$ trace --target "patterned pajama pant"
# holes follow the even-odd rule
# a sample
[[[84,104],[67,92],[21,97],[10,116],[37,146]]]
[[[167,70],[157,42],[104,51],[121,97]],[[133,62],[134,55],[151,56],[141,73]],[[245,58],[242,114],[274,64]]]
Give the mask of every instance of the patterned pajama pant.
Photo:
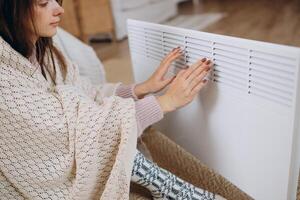
[[[142,153],[138,152],[135,157],[131,180],[135,183],[140,185],[148,189],[151,193],[154,199],[159,200],[157,199],[164,200],[215,200],[215,194],[209,192],[202,189],[196,187],[184,181],[176,176],[170,172],[159,167],[156,164],[144,157]]]

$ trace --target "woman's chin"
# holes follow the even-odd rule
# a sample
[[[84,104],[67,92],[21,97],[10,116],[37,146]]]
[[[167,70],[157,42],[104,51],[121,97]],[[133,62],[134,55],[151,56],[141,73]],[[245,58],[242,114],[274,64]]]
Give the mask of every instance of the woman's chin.
[[[51,32],[49,32],[49,37],[52,37],[56,35],[57,33],[57,28],[53,28],[55,29],[51,30]]]
[[[41,34],[39,34],[41,38],[42,37],[52,37],[56,35],[57,31],[57,27],[53,28],[52,28],[46,32],[45,32]]]

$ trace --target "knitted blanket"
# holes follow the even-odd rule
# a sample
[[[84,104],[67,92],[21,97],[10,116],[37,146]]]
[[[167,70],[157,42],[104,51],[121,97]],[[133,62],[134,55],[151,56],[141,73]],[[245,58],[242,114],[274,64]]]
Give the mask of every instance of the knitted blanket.
[[[57,69],[57,85],[52,84],[44,78],[29,61],[13,49],[0,36],[0,189],[1,199],[103,199],[129,199],[129,187],[131,171],[136,149],[137,130],[134,101],[130,99],[123,99],[113,95],[117,85],[103,85],[96,88],[79,77],[78,67],[67,60],[68,70],[67,77],[64,82],[58,66]]]

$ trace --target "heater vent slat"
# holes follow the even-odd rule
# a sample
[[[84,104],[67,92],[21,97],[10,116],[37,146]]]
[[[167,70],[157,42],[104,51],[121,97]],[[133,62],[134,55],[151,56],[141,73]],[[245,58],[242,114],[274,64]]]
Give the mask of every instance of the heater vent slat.
[[[224,68],[226,68],[237,71],[244,73],[248,73],[248,68],[245,66],[234,65],[228,62],[220,60],[216,60],[214,61],[215,65],[216,66]]]
[[[187,51],[187,55],[186,56],[188,60],[191,60],[196,61],[205,57],[208,58],[212,57],[211,56],[211,54],[209,52],[199,51],[198,52],[194,51]]]
[[[248,62],[244,60],[240,60],[240,59],[228,56],[226,56],[218,54],[214,54],[213,58],[217,60],[221,60],[226,61],[230,63],[242,66],[244,66],[248,65]]]
[[[199,50],[209,52],[211,52],[212,48],[211,50],[211,47],[207,46],[202,46],[194,44],[186,44],[186,48],[189,49],[191,49],[195,51]]]
[[[261,73],[265,73],[268,76],[274,76],[274,78],[277,78],[285,80],[285,81],[293,83],[293,80],[292,75],[294,74],[290,73],[283,72],[276,70],[271,70],[267,68],[260,67],[256,65],[251,65],[251,70],[254,71]]]
[[[182,40],[183,41],[184,40],[184,36],[183,36],[179,34],[171,33],[163,32],[163,37],[166,38],[172,39],[175,40]]]
[[[252,70],[250,75],[249,76],[249,80],[255,80],[256,78],[257,77],[265,80],[269,82],[274,82],[276,84],[280,84],[288,88],[292,88],[293,86],[293,84],[290,79],[282,79],[278,77],[273,76],[268,74],[253,70]]]
[[[246,49],[232,46],[232,45],[217,43],[214,44],[214,49],[220,49],[228,52],[235,53],[241,55],[249,56],[248,55],[249,51]]]
[[[147,28],[144,29],[145,31],[148,35],[159,36],[161,37],[163,34],[161,31],[158,31]]]
[[[181,45],[179,46],[184,46],[184,42],[182,41],[169,38],[164,38],[163,40],[164,44],[168,44],[175,45],[174,47],[178,46]]]
[[[277,55],[266,52],[256,51],[251,51],[251,55],[254,57],[255,57],[273,62],[279,63],[283,65],[288,65],[292,66],[296,64],[296,60],[293,58],[288,57],[283,55]]]
[[[222,72],[226,73],[230,75],[231,73],[234,76],[239,77],[244,80],[246,80],[244,79],[248,76],[247,75],[246,71],[242,72],[244,71],[240,71],[234,70],[230,68],[223,67],[216,65],[214,68],[214,70],[222,73]]]
[[[253,86],[260,86],[264,88],[272,90],[275,94],[277,90],[278,92],[279,93],[284,95],[284,96],[292,98],[292,93],[293,95],[292,89],[289,89],[289,90],[285,87],[279,84],[276,84],[264,81],[264,80],[259,79],[255,79],[255,80],[250,81],[250,87]]]
[[[230,73],[224,72],[223,70],[223,72],[215,70],[214,72],[214,76],[217,77],[222,77],[232,81],[238,84],[245,85],[248,83],[245,81],[246,80],[238,76],[234,76]]]
[[[241,82],[237,82],[234,80],[226,78],[226,77],[225,77],[218,76],[214,77],[213,81],[219,84],[223,84],[227,86],[231,87],[235,89],[237,89],[241,91],[244,91],[246,87],[246,85],[244,84],[239,83]]]
[[[152,48],[154,50],[162,52],[163,51],[162,47],[159,43],[149,42],[147,43],[147,47]]]
[[[175,48],[179,46],[182,47],[183,47],[182,43],[181,45],[177,43],[168,43],[164,42],[163,44],[163,48],[164,46],[167,51],[168,49],[168,52]]]
[[[280,102],[286,105],[291,106],[291,99],[278,92],[274,92],[273,90],[268,89],[261,86],[252,86],[251,85],[252,89],[250,93],[255,94],[259,94],[263,96],[265,96],[278,102]]]
[[[155,37],[151,35],[145,35],[145,39],[148,41],[156,42],[161,44],[162,42],[162,38],[160,37]]]
[[[275,61],[277,60],[271,61],[267,61],[269,60],[253,57],[251,57],[250,62],[254,64],[259,65],[266,67],[275,69],[284,71],[293,73],[294,71],[294,67],[289,65],[282,64],[278,62]]]
[[[214,54],[219,55],[220,55],[230,58],[234,58],[241,61],[247,62],[248,60],[248,55],[239,54],[232,52],[221,49],[214,49]]]
[[[212,42],[205,40],[195,38],[187,37],[186,39],[186,43],[189,44],[197,45],[198,46],[202,46],[211,47],[212,43]]]

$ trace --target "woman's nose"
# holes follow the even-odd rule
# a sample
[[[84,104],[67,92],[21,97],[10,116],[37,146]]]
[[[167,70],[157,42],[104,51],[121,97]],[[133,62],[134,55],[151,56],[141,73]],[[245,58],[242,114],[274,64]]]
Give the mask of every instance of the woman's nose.
[[[62,15],[64,12],[64,10],[62,6],[60,6],[57,2],[57,6],[56,4],[54,15],[57,16]]]

